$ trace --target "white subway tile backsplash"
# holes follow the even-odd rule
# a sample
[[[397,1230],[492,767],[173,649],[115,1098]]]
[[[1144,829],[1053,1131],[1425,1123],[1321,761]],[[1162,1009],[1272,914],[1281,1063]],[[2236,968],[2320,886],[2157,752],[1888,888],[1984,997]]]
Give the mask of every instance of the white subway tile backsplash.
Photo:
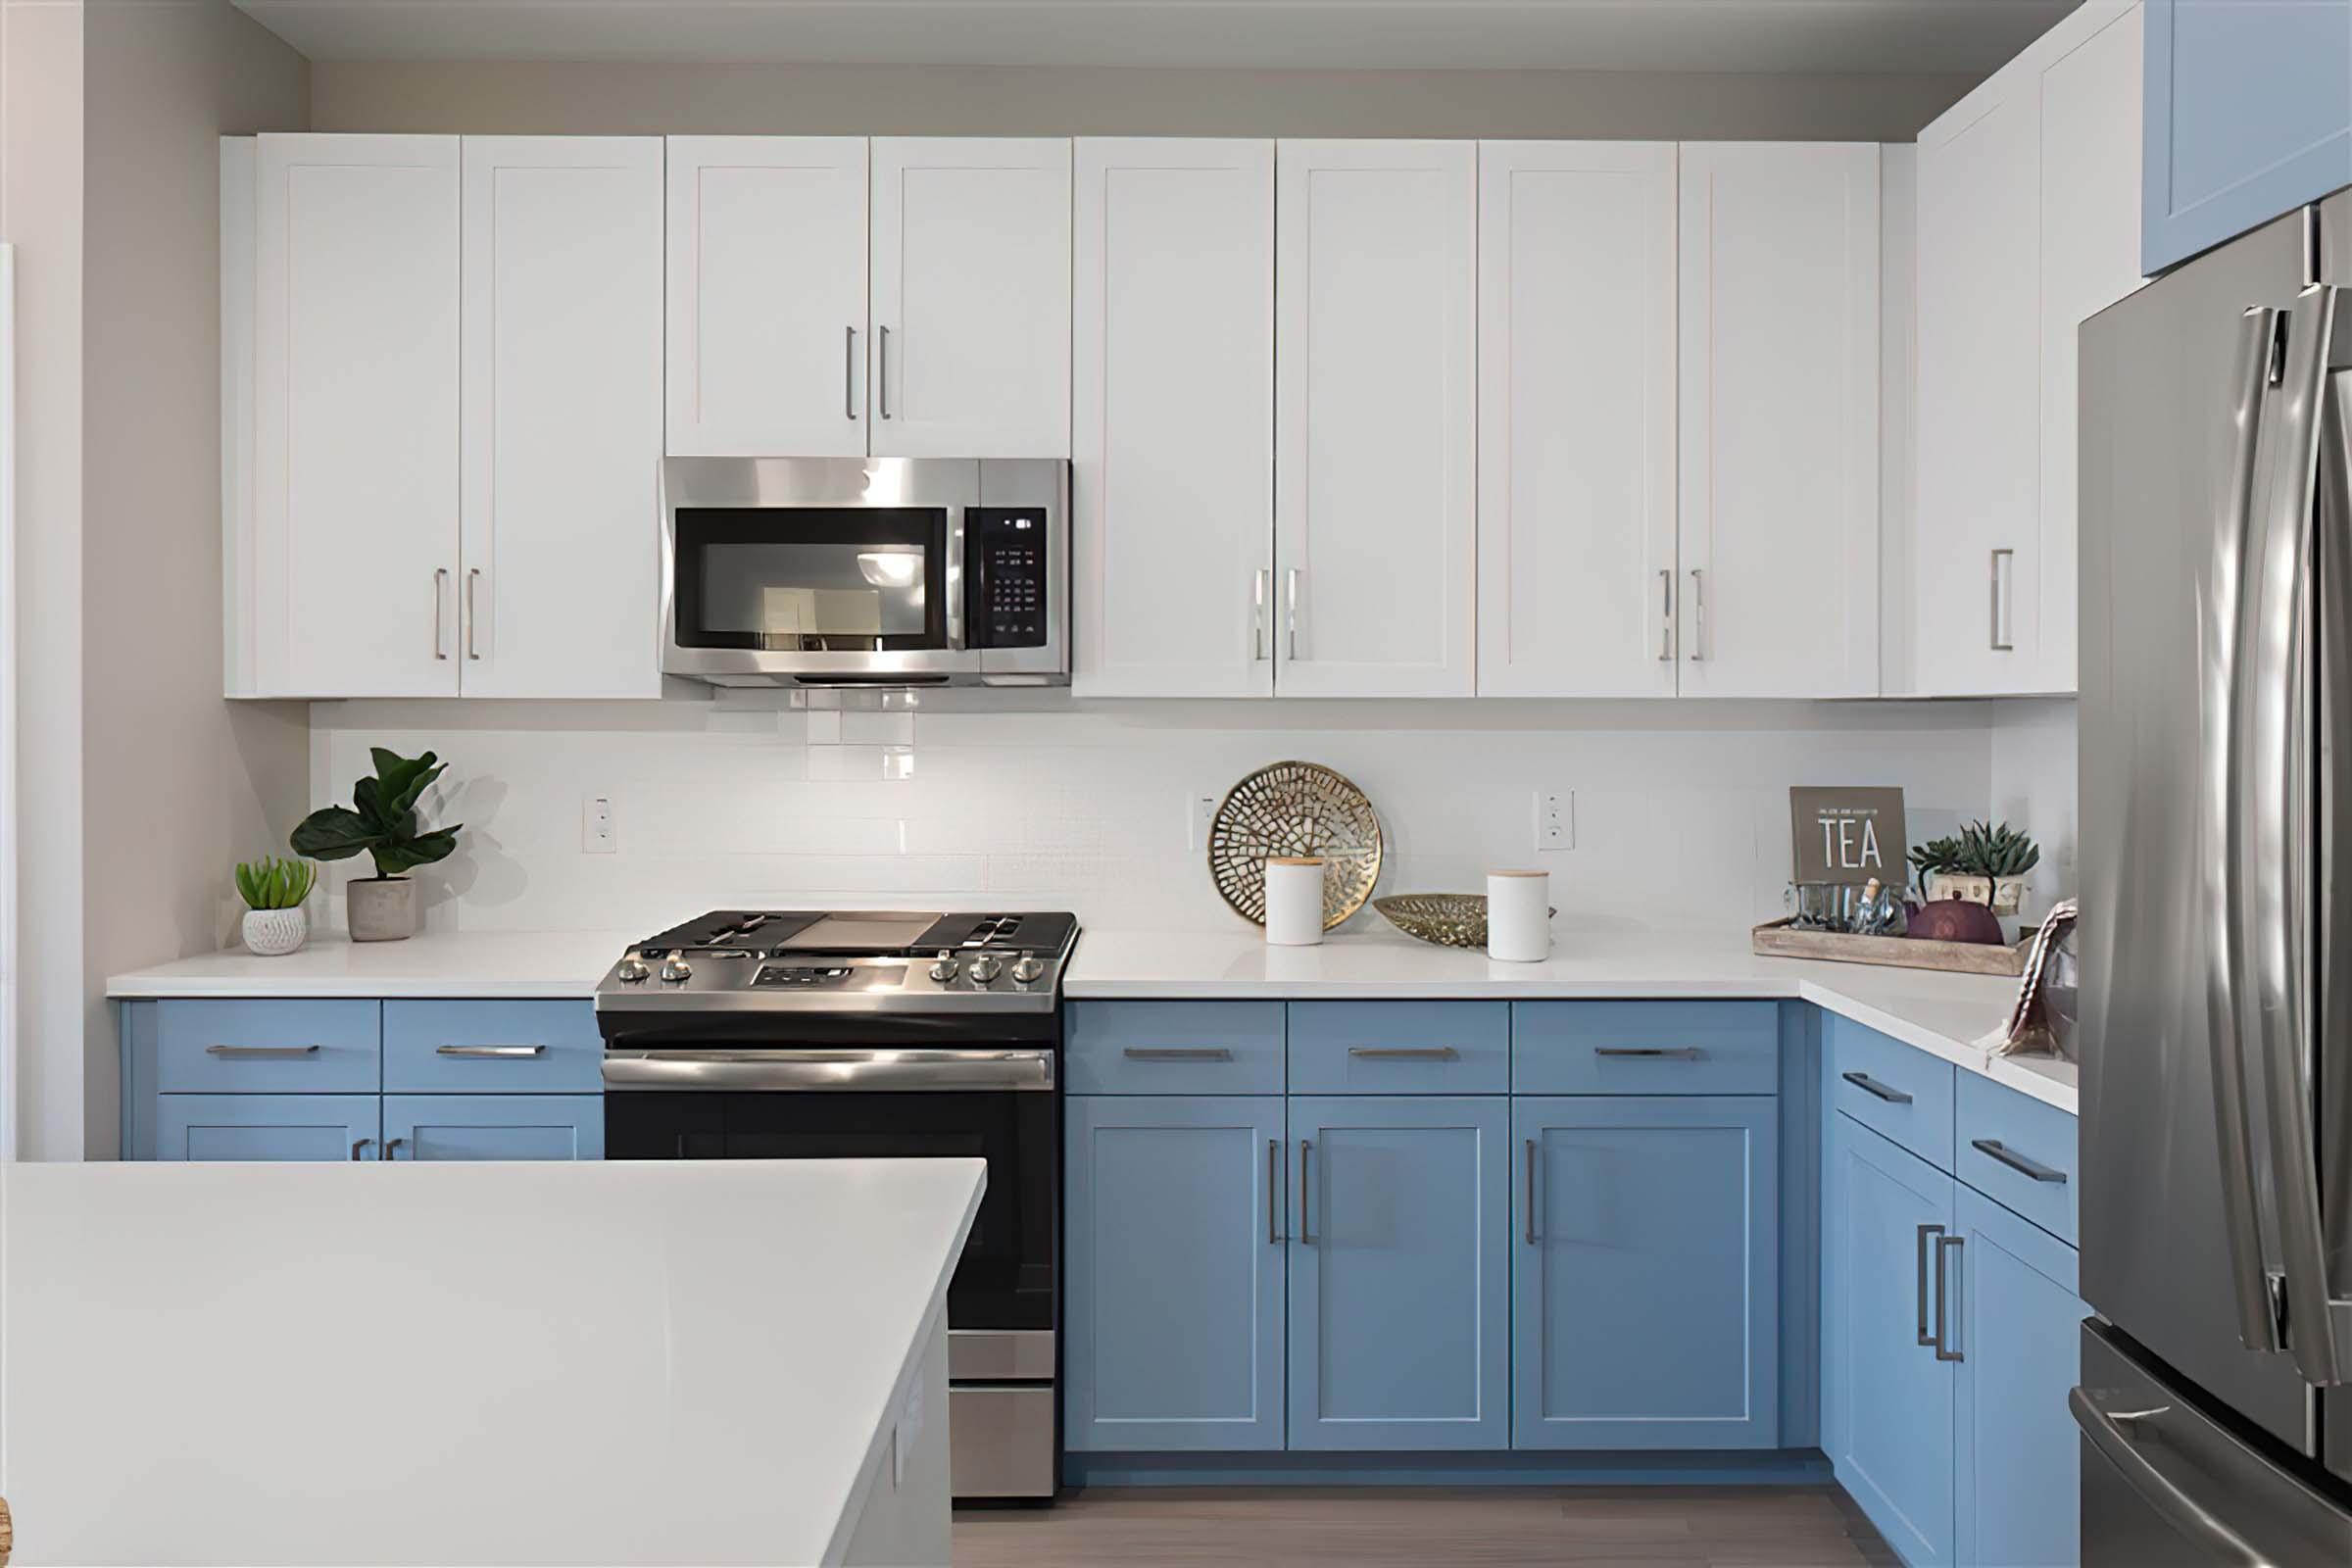
[[[1661,926],[1740,925],[1778,913],[1788,871],[1788,792],[1790,784],[1890,784],[1904,787],[1915,840],[1989,809],[1992,710],[1986,705],[1253,703],[1083,704],[1057,693],[1019,697],[1019,709],[994,711],[958,696],[915,713],[789,710],[736,695],[637,705],[330,703],[312,709],[315,805],[345,799],[372,745],[437,752],[452,765],[429,814],[466,825],[457,857],[422,873],[435,928],[649,928],[715,906],[826,903],[1067,906],[1095,924],[1216,929],[1234,921],[1186,840],[1185,797],[1220,794],[1250,770],[1291,757],[1322,761],[1354,779],[1380,809],[1389,852],[1380,891],[1476,891],[1492,865],[1543,865],[1561,910]],[[1577,848],[1538,857],[1529,801],[1542,786],[1577,790]],[[579,800],[585,791],[612,797],[621,828],[617,854],[588,857],[579,851]]]

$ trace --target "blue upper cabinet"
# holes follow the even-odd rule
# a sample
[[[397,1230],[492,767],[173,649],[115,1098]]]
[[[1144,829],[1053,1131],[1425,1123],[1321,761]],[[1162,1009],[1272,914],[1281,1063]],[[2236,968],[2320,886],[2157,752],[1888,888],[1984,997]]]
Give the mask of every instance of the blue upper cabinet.
[[[1274,1450],[1284,1446],[1284,1101],[1278,1097],[1144,1096],[1072,1096],[1066,1105],[1065,1446],[1072,1450]]]
[[[1955,1222],[1955,1182],[1943,1173],[1842,1113],[1831,1115],[1825,1177],[1824,1437],[1837,1478],[1910,1568],[1953,1563],[1954,1557],[1954,1361],[1937,1340],[1939,1287],[1950,1278],[1948,1254],[1937,1256]],[[1949,1299],[1943,1297],[1943,1344],[1954,1344]]]
[[[2076,1251],[2001,1206],[1963,1186],[1957,1190],[1957,1245],[1947,1267],[1956,1366],[1956,1552],[1960,1563],[2016,1568],[2065,1568],[2080,1561],[2078,1435],[2068,1413],[2068,1392],[2079,1382],[2081,1325],[2088,1310],[2078,1296]]]
[[[1289,1446],[1292,1449],[1501,1449],[1508,1446],[1508,1102],[1501,1097],[1293,1098],[1288,1102],[1293,1167],[1289,1331]]]
[[[2352,182],[2352,0],[2145,0],[2142,266],[2151,274]]]
[[[1521,1169],[1513,1187],[1513,1446],[1520,1448],[1731,1448],[1775,1446],[1779,1425],[1778,1102],[1771,1097],[1594,1097],[1515,1100],[1512,1141]]]

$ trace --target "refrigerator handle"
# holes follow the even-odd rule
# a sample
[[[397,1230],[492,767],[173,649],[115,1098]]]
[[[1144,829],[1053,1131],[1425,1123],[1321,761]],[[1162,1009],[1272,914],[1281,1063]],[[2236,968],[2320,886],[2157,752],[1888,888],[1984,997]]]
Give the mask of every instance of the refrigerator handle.
[[[2226,1234],[2240,1341],[2253,1351],[2275,1352],[2281,1348],[2268,1286],[2269,1260],[2258,1204],[2240,1008],[2244,954],[2234,760],[2244,745],[2241,688],[2250,618],[2243,605],[2254,558],[2250,542],[2262,416],[2282,313],[2261,307],[2244,312],[2234,384],[2234,445],[2227,508],[2218,530],[2200,641],[2203,781],[2200,884],[2211,940],[2207,948],[2208,1037]]]
[[[2230,764],[2237,778],[2241,922],[2232,931],[2232,945],[2243,948],[2239,1018],[2257,1053],[2250,1091],[2261,1117],[2259,1147],[2267,1147],[2278,1226],[2287,1347],[2307,1383],[2326,1387],[2352,1381],[2352,1302],[2334,1298],[2327,1263],[2316,1151],[2312,944],[2318,824],[2310,810],[2311,722],[2309,680],[2315,632],[2339,607],[2311,608],[2318,460],[2337,301],[2336,288],[2316,284],[2299,295],[2289,318],[2258,494],[2259,553],[2250,578],[2247,734]]]

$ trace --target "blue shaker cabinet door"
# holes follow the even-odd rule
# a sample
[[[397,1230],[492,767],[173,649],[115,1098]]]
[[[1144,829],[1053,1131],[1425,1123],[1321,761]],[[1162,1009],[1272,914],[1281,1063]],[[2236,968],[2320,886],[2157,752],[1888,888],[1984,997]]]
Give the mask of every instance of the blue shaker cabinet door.
[[[392,1095],[383,1100],[384,1157],[396,1161],[550,1161],[602,1159],[604,1152],[603,1099],[600,1095]]]
[[[1292,1204],[1289,1323],[1289,1446],[1294,1449],[1500,1449],[1508,1446],[1508,1102],[1502,1097],[1358,1097],[1290,1100]]]
[[[373,1094],[265,1095],[171,1094],[158,1096],[153,1158],[164,1161],[290,1161],[322,1162],[378,1158],[379,1102]]]
[[[1829,1358],[1824,1423],[1836,1476],[1910,1568],[1928,1568],[1954,1562],[1954,1362],[1939,1357],[1934,1345],[1936,1245],[1954,1226],[1955,1184],[1951,1178],[1840,1112],[1832,1115],[1824,1243],[1827,1264],[1823,1303]]]
[[[2352,182],[2352,0],[2147,0],[2145,13],[2142,268],[2149,275]]]
[[[1779,1106],[1771,1097],[1579,1097],[1513,1102],[1513,1446],[1520,1448],[1725,1448],[1776,1446],[1779,1423]]]
[[[2062,1568],[2080,1561],[2079,1475],[2080,1440],[2068,1407],[2069,1391],[2079,1382],[2081,1326],[2088,1310],[2078,1296],[2076,1250],[1981,1195],[1962,1187],[1957,1192],[1958,1230],[1963,1243],[1946,1268],[1960,1360],[1956,1365],[1956,1552],[1959,1563],[1986,1568]]]
[[[1277,1097],[1076,1096],[1066,1102],[1065,1446],[1073,1450],[1279,1450],[1283,1446],[1284,1159],[1283,1100]]]

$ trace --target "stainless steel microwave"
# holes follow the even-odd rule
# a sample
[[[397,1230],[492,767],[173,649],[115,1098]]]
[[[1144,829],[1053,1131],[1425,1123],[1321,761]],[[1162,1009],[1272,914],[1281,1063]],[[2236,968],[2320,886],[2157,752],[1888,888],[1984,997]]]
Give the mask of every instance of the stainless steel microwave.
[[[713,684],[893,687],[936,685],[1055,685],[1069,682],[1069,463],[1065,460],[695,458],[666,459],[663,467],[663,670]]]

